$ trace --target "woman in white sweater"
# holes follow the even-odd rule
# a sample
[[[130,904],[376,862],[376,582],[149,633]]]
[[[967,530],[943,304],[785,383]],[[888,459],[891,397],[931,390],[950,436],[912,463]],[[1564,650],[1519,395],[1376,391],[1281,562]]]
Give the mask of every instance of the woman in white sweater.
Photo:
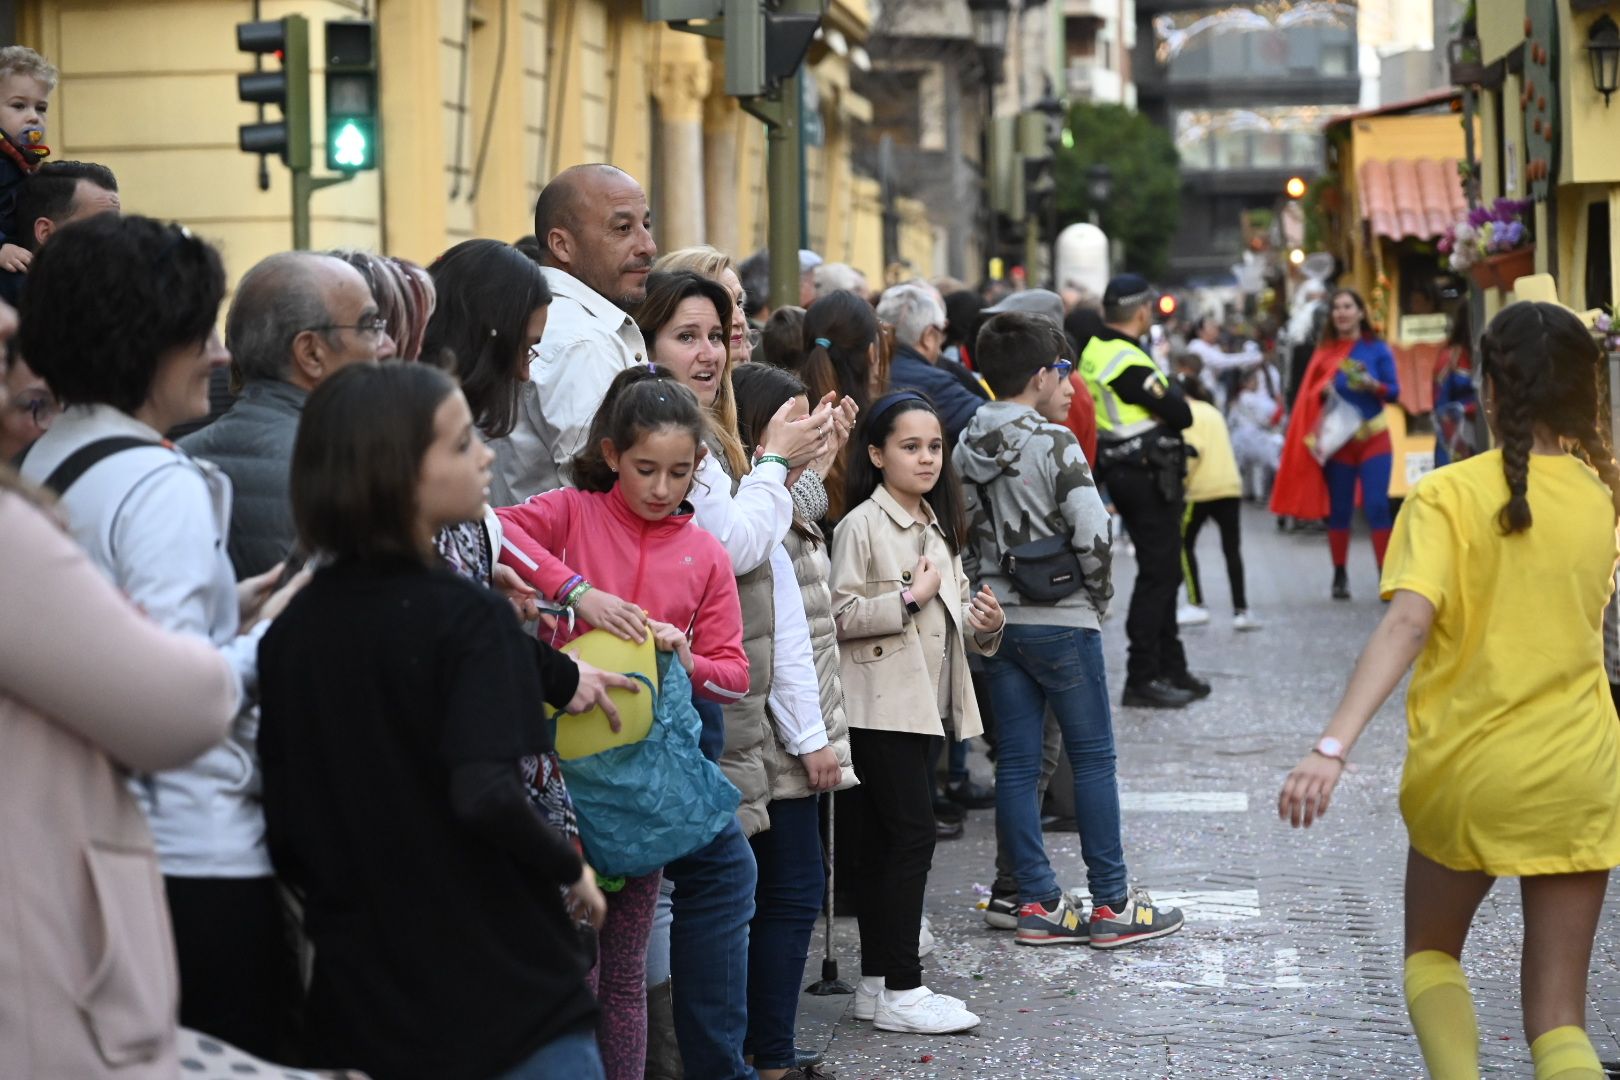
[[[299,989],[266,844],[255,753],[257,646],[265,624],[254,625],[281,567],[238,585],[225,548],[232,489],[224,474],[164,441],[162,433],[208,412],[209,373],[228,358],[214,328],[226,284],[219,254],[186,229],[137,216],[102,215],[64,228],[34,260],[22,309],[21,349],[65,408],[50,430],[32,447],[21,466],[24,480],[57,491],[71,533],[105,575],[160,626],[209,640],[232,665],[242,705],[227,737],[192,761],[132,781],[151,826],[164,876],[179,959],[182,1023],[273,1060],[282,1048],[281,1020]]]

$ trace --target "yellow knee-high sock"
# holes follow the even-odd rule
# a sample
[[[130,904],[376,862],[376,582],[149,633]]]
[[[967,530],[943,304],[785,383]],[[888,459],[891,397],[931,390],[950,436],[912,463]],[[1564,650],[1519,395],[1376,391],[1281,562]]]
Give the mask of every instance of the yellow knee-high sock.
[[[1467,980],[1457,959],[1441,951],[1423,951],[1408,957],[1405,963],[1405,994],[1410,1015],[1429,1074],[1435,1080],[1475,1080],[1479,1077],[1478,1060],[1478,1028]]]
[[[1584,1030],[1575,1026],[1563,1026],[1545,1032],[1532,1043],[1531,1050],[1535,1071],[1535,1080],[1602,1080],[1605,1075],[1598,1058]]]

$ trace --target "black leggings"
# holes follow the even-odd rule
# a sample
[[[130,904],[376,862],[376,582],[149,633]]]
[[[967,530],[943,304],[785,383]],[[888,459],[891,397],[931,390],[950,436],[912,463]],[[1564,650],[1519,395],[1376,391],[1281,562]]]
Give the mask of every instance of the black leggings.
[[[932,736],[881,730],[850,728],[852,762],[860,784],[846,794],[858,827],[858,857],[855,869],[862,976],[884,976],[887,990],[903,991],[923,985],[918,949],[925,890],[936,840],[933,807],[933,779],[929,765]]]
[[[181,988],[180,1024],[218,1038],[253,1055],[283,1062],[296,1054],[296,1019],[301,991],[289,922],[274,878],[189,878],[164,876],[175,940]]]
[[[1247,611],[1247,605],[1244,570],[1242,561],[1240,527],[1241,499],[1234,497],[1191,503],[1187,506],[1183,536],[1183,567],[1190,603],[1201,606],[1205,604],[1195,550],[1197,538],[1205,522],[1213,518],[1219,529],[1235,611]]]

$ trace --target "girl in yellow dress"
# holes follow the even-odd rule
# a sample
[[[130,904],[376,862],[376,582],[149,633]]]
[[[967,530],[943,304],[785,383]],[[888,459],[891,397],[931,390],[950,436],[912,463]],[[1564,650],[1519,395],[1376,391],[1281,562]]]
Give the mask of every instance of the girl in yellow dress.
[[[1471,997],[1459,960],[1475,910],[1498,876],[1520,877],[1525,925],[1521,974],[1524,1027],[1539,1080],[1601,1080],[1604,1074],[1583,1028],[1588,966],[1610,868],[1620,864],[1620,728],[1604,675],[1601,627],[1617,557],[1616,524],[1620,480],[1598,394],[1603,355],[1575,315],[1556,304],[1520,302],[1501,310],[1482,339],[1485,410],[1499,449],[1433,472],[1415,486],[1396,523],[1381,585],[1390,608],[1361,655],[1341,702],[1316,747],[1289,775],[1280,794],[1279,813],[1294,826],[1307,826],[1324,814],[1351,747],[1415,659],[1407,698],[1408,748],[1399,801],[1411,842],[1406,875],[1405,988],[1411,1018],[1429,1073],[1443,1080],[1478,1077],[1478,1036]]]

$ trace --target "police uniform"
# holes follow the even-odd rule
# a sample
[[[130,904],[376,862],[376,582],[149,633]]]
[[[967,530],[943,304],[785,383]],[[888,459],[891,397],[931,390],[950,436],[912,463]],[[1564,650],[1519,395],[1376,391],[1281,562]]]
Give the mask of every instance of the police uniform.
[[[1092,339],[1081,353],[1079,370],[1095,401],[1099,444],[1097,470],[1136,547],[1138,573],[1126,621],[1129,649],[1125,704],[1178,707],[1208,693],[1208,685],[1190,676],[1177,628],[1176,605],[1181,579],[1181,541],[1183,450],[1179,433],[1193,423],[1190,409],[1180,390],[1131,337],[1109,327]],[[1142,280],[1135,279],[1150,300],[1153,293]],[[1116,294],[1117,278],[1108,291]],[[1133,294],[1121,292],[1127,303]]]

